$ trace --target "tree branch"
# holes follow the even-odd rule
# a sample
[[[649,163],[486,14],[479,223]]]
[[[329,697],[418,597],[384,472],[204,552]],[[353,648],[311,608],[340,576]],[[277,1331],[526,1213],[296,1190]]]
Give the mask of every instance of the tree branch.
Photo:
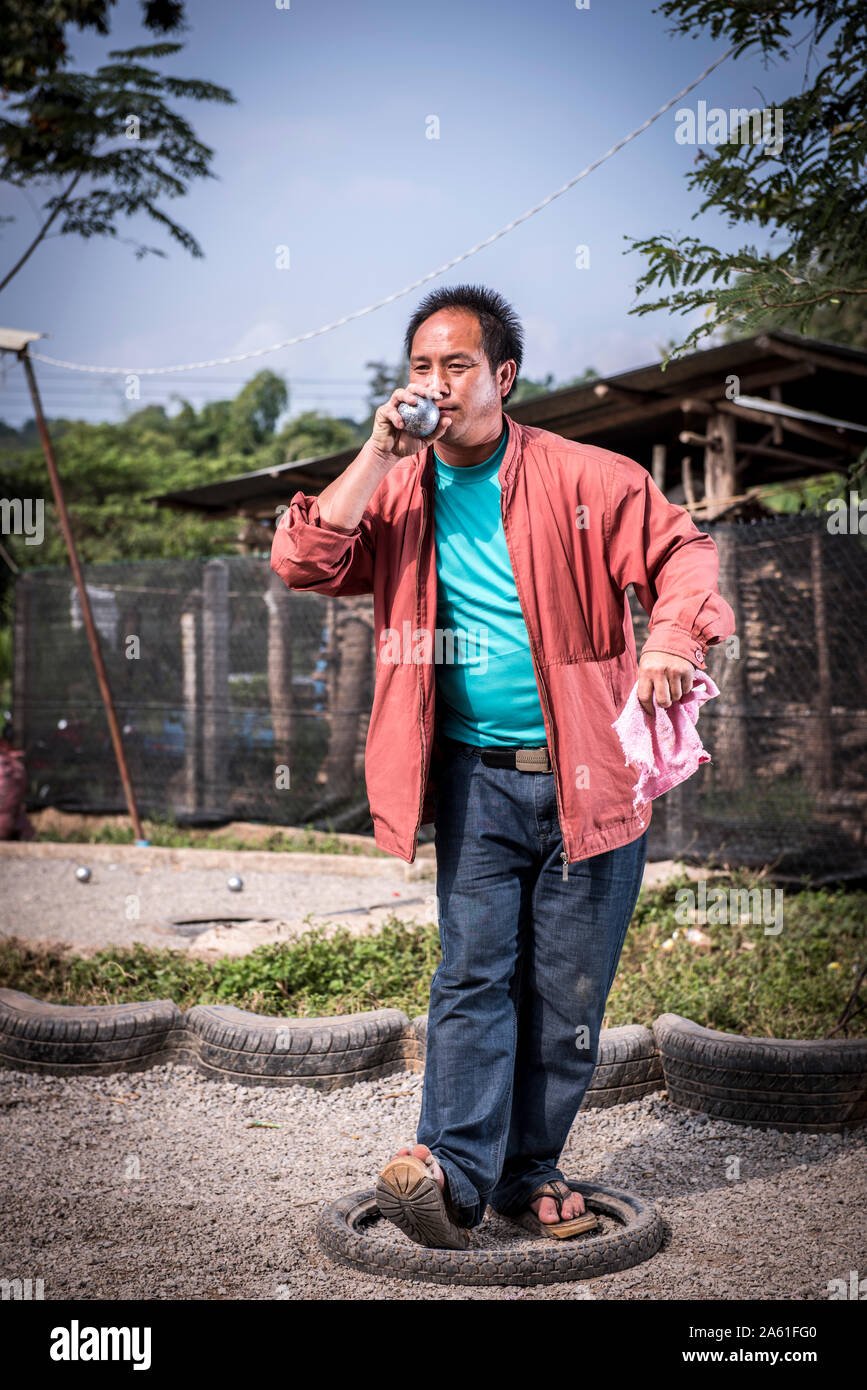
[[[0,293],[18,271],[26,262],[44,238],[49,228],[56,218],[82,175],[84,171],[80,169],[75,175],[72,181],[55,208],[27,249],[0,283]]]

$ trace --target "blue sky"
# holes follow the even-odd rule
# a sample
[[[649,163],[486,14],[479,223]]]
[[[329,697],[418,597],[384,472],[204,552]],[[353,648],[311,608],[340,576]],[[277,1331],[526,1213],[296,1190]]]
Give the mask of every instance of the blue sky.
[[[80,363],[128,367],[160,366],[242,353],[303,333],[391,294],[482,240],[567,181],[691,81],[728,46],[705,35],[675,38],[649,4],[596,0],[580,11],[571,0],[449,0],[411,12],[400,4],[296,0],[279,10],[273,0],[192,0],[182,52],[159,63],[174,74],[207,79],[232,90],[237,105],[185,102],[182,107],[201,141],[214,149],[214,179],[198,181],[165,208],[198,239],[206,255],[196,261],[146,217],[120,222],[118,239],[57,237],[45,241],[0,297],[0,325],[51,333],[34,350]],[[526,335],[524,374],[568,379],[591,365],[604,374],[656,361],[660,343],[685,331],[686,320],[628,314],[644,261],[623,239],[671,231],[734,247],[757,239],[757,229],[731,229],[715,214],[689,220],[699,201],[684,182],[697,150],[675,141],[675,108],[600,168],[506,237],[386,307],[308,342],[242,363],[143,379],[141,405],[181,394],[195,404],[230,395],[264,366],[289,377],[292,415],[311,408],[360,418],[365,412],[366,360],[398,361],[405,322],[424,292],[443,283],[481,282],[502,291],[521,315]],[[770,69],[758,57],[727,61],[678,105],[770,106],[801,84],[801,56]],[[36,363],[46,411],[96,421],[123,418],[122,377],[88,376]],[[157,40],[139,25],[139,5],[119,0],[108,40],[71,30],[74,64],[92,70],[114,49]],[[0,214],[17,218],[0,234],[0,265],[14,262],[34,235],[42,196],[0,184]],[[32,414],[19,365],[6,355],[0,381],[0,417],[17,426]],[[137,260],[124,238],[131,235],[168,253]],[[590,268],[575,269],[577,245],[589,246]],[[289,246],[290,269],[277,269],[276,247]],[[428,117],[438,117],[439,139],[426,139]]]

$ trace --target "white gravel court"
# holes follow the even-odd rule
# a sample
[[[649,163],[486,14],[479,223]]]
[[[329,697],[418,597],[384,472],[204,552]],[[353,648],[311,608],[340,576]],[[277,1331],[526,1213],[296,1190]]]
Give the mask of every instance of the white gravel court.
[[[317,1214],[330,1200],[373,1185],[377,1171],[399,1146],[414,1139],[423,1077],[407,1072],[325,1093],[302,1087],[272,1089],[211,1082],[186,1065],[166,1065],[148,1071],[73,1079],[0,1071],[0,1141],[3,1153],[0,1277],[43,1279],[45,1299],[56,1299],[508,1299],[673,1299],[828,1300],[830,1280],[867,1276],[867,1129],[832,1136],[760,1131],[708,1119],[674,1107],[661,1092],[609,1109],[579,1113],[560,1164],[569,1177],[630,1189],[656,1205],[668,1227],[662,1250],[643,1265],[596,1279],[530,1287],[454,1286],[371,1276],[331,1262],[319,1248],[313,1233]],[[271,1121],[282,1128],[247,1128],[253,1120]]]

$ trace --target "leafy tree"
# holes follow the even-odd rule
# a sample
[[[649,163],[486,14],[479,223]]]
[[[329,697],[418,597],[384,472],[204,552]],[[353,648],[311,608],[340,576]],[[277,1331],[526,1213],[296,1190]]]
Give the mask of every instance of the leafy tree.
[[[108,33],[106,0],[78,0],[46,6],[43,0],[0,1],[0,28],[7,36],[6,52],[0,63],[4,102],[15,95],[0,118],[0,179],[21,189],[42,185],[62,185],[43,204],[43,222],[34,238],[0,280],[1,291],[50,235],[117,236],[116,218],[145,212],[194,257],[204,255],[194,236],[172,219],[158,199],[183,195],[192,179],[216,177],[209,167],[214,152],[196,138],[191,125],[168,104],[175,98],[231,104],[236,100],[227,89],[206,81],[169,76],[144,65],[142,60],[166,58],[180,51],[182,44],[165,42],[108,53],[118,61],[99,66],[93,75],[59,70],[69,60],[63,26],[72,22]],[[145,24],[159,31],[179,27],[183,6],[163,2],[144,5]],[[149,253],[165,257],[163,250],[132,240],[137,259]],[[83,179],[90,187],[76,193]]]
[[[774,150],[751,140],[750,121],[729,134],[730,143],[717,145],[712,156],[700,149],[687,183],[704,195],[699,212],[714,209],[727,217],[729,227],[753,222],[781,239],[782,250],[759,252],[753,244],[728,254],[695,238],[664,235],[634,241],[631,249],[645,256],[649,265],[637,283],[638,294],[670,286],[670,293],[629,310],[639,315],[663,309],[683,315],[704,309],[705,319],[665,358],[680,356],[709,334],[736,322],[748,334],[767,324],[768,316],[783,312],[794,329],[805,332],[816,311],[867,295],[867,193],[863,173],[867,151],[867,38],[863,0],[730,0],[664,0],[657,11],[674,20],[673,32],[697,37],[704,30],[735,45],[735,57],[759,50],[767,61],[790,58],[792,32],[810,24],[807,66],[821,47],[825,52],[817,71],[795,93],[766,98],[766,107],[782,110],[782,146]]]
[[[0,0],[0,31],[4,36],[4,48],[0,50],[0,85],[8,91],[27,91],[37,74],[52,75],[67,59],[68,48],[65,29],[74,23],[80,30],[90,28],[105,36],[109,33],[108,13],[115,0],[50,0]],[[164,33],[184,28],[182,0],[140,0],[143,25],[153,32]]]
[[[867,302],[859,296],[853,296],[837,304],[829,302],[816,305],[809,322],[809,332],[812,337],[867,350]],[[752,332],[777,329],[798,331],[797,319],[790,310],[771,311],[753,328]],[[721,331],[722,341],[729,342],[748,335],[743,325],[737,322],[726,325]]]
[[[542,380],[537,380],[524,376],[519,376],[516,382],[514,390],[507,405],[507,410],[513,405],[551,392],[565,389],[569,387],[583,384],[598,377],[598,373],[593,367],[588,367],[582,375],[558,383],[550,371]]]
[[[355,422],[320,414],[317,410],[303,413],[288,423],[275,439],[275,452],[279,452],[279,462],[297,461],[321,456],[358,446],[359,450],[366,437]]]
[[[231,403],[223,451],[252,454],[272,439],[277,419],[288,407],[289,391],[285,380],[270,370],[262,370],[245,384]]]

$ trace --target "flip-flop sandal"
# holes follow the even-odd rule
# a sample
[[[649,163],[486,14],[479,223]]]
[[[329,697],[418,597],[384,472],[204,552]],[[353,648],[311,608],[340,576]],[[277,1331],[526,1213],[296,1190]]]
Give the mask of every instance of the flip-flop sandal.
[[[385,1165],[376,1183],[375,1200],[381,1215],[395,1224],[413,1241],[424,1246],[463,1250],[471,1245],[469,1230],[457,1224],[447,1198],[434,1177],[439,1167],[434,1159],[422,1160],[412,1155],[398,1155]]]
[[[530,1196],[526,1209],[514,1216],[508,1216],[504,1213],[497,1213],[506,1219],[539,1236],[564,1239],[599,1227],[599,1221],[595,1214],[586,1212],[580,1216],[568,1219],[562,1219],[562,1206],[567,1197],[573,1195],[573,1190],[560,1180],[556,1180],[544,1184]],[[556,1223],[546,1223],[541,1220],[530,1204],[535,1200],[549,1195],[555,1202],[560,1220]]]

